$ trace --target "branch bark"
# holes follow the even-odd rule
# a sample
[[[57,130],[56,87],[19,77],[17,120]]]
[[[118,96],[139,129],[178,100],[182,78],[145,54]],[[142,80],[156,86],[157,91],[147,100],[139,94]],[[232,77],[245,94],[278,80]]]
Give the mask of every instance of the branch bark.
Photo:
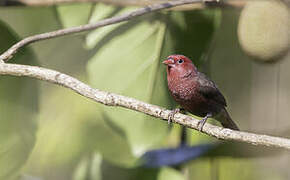
[[[214,4],[219,4],[219,0],[179,0],[175,1],[170,1],[165,3],[159,4],[150,5],[122,15],[102,20],[95,23],[89,24],[84,25],[70,28],[62,29],[50,32],[39,34],[32,36],[27,37],[15,44],[3,53],[1,54],[0,58],[0,62],[3,61],[7,62],[8,60],[12,58],[15,53],[21,48],[29,44],[43,40],[55,38],[60,36],[64,36],[69,34],[78,33],[91,30],[108,25],[115,24],[120,22],[127,21],[133,18],[153,12],[159,11],[160,10],[188,4],[205,3],[209,5],[213,3]]]
[[[62,4],[73,3],[96,3],[98,2],[110,4],[121,6],[146,6],[150,5],[163,3],[167,2],[171,2],[168,0],[121,0],[123,1],[117,0],[4,0],[0,6],[49,6]],[[237,7],[242,7],[240,6],[246,5],[245,4],[247,0],[226,0],[226,4]],[[202,2],[198,4],[193,6],[188,7],[185,9],[192,8],[190,9],[197,8],[202,8],[204,7]]]
[[[21,65],[4,63],[0,63],[0,75],[25,76],[30,77],[63,86],[72,90],[79,94],[96,102],[101,103],[108,106],[117,106],[129,109],[147,114],[151,116],[167,120],[169,115],[171,111],[160,107],[155,105],[153,105],[128,97],[95,89],[84,83],[68,75],[52,70],[44,68],[33,66]],[[290,139],[283,138],[257,134],[246,132],[236,131],[216,126],[206,123],[203,128],[204,133],[219,139],[236,141],[265,146],[282,148],[290,150]],[[190,116],[184,115],[179,113],[174,116],[172,120],[174,122],[189,128],[198,130],[198,120]]]

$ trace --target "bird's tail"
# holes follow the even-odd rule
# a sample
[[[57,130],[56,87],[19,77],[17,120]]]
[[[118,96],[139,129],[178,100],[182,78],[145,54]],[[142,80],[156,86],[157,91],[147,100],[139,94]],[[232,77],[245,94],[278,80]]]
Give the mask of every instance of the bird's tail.
[[[223,127],[239,131],[239,129],[237,125],[235,123],[231,118],[229,114],[225,108],[223,108],[218,117],[218,119],[221,123]]]

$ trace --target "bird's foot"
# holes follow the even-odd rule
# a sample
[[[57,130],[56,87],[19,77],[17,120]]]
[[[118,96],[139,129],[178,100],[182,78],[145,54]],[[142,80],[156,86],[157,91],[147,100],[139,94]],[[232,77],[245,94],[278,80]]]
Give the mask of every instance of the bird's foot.
[[[201,133],[202,131],[202,129],[207,120],[207,119],[212,117],[212,115],[213,114],[209,113],[203,118],[201,118],[203,119],[199,121],[197,125],[198,127],[198,129]]]
[[[178,108],[177,108],[173,110],[169,113],[168,118],[168,124],[172,124],[171,123],[174,117],[174,115],[182,111],[182,109]]]

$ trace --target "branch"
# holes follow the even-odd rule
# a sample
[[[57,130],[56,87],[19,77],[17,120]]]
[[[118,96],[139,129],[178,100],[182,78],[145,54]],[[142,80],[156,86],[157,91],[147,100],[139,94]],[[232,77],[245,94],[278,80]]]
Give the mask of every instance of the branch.
[[[2,5],[0,2],[0,6],[50,6],[62,4],[73,3],[95,3],[99,2],[103,3],[116,5],[121,6],[145,6],[162,3],[169,2],[171,2],[168,0],[2,0]],[[247,0],[227,0],[227,4],[233,6],[239,7],[244,6]],[[202,8],[203,6],[201,1],[200,4],[195,5],[190,7],[191,9],[196,8]]]
[[[44,81],[60,85],[70,89],[81,95],[94,101],[109,106],[117,106],[122,107],[147,114],[151,116],[167,120],[169,115],[171,111],[163,108],[140,101],[135,99],[112,93],[107,92],[92,88],[88,85],[72,77],[62,73],[52,70],[34,66],[21,65],[4,63],[0,63],[0,75],[25,76],[30,77]],[[290,139],[283,138],[238,131],[236,131],[216,126],[206,123],[203,128],[204,133],[219,139],[236,141],[265,146],[282,148],[290,150]],[[174,122],[189,128],[198,130],[198,120],[190,116],[184,115],[179,113],[174,116],[172,120]]]
[[[38,41],[55,38],[60,36],[87,31],[91,30],[108,25],[115,24],[120,22],[127,21],[133,18],[150,13],[158,11],[163,9],[170,8],[187,4],[204,3],[209,5],[211,4],[215,4],[213,5],[219,4],[219,0],[178,0],[176,1],[172,1],[160,4],[156,4],[144,7],[128,13],[99,21],[95,23],[69,28],[67,28],[45,33],[31,36],[27,37],[15,44],[3,53],[1,54],[0,58],[0,62],[4,61],[8,62],[7,61],[12,58],[15,53],[21,48],[27,45]]]

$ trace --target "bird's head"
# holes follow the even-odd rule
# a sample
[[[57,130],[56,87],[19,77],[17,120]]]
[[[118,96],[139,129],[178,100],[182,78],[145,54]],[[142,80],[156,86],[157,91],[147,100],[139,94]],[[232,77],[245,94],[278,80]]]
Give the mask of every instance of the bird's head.
[[[197,69],[190,59],[187,57],[183,55],[169,55],[166,60],[162,62],[167,66],[167,74],[168,76],[171,75],[182,77],[186,76],[192,73],[196,73]]]

